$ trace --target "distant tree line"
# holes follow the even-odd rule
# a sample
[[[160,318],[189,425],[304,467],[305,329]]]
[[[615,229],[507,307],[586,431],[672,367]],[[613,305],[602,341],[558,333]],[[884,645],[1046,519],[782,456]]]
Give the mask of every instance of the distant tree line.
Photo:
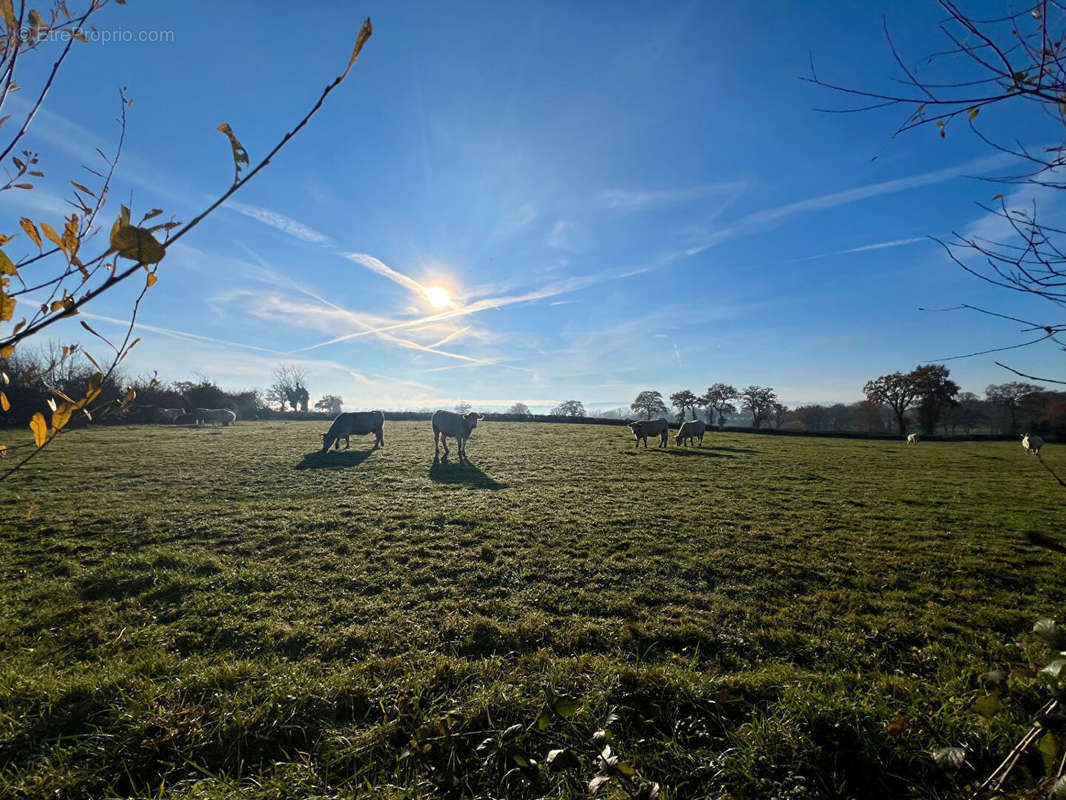
[[[1025,431],[1066,440],[1066,392],[1052,391],[1033,383],[1017,382],[989,385],[982,396],[961,390],[944,365],[921,365],[907,373],[889,373],[867,382],[862,389],[867,398],[856,403],[804,404],[790,409],[780,402],[774,388],[752,385],[739,389],[726,383],[716,382],[700,395],[686,388],[668,395],[669,407],[661,392],[651,389],[640,392],[629,407],[596,413],[598,419],[666,417],[675,422],[698,418],[700,411],[709,426],[735,426],[803,432],[886,434],[919,430],[926,434],[965,435],[975,434],[1017,435]],[[259,389],[225,390],[205,377],[166,383],[148,375],[130,379],[114,371],[101,386],[101,402],[119,405],[132,389],[135,399],[107,420],[136,423],[158,421],[160,409],[181,408],[191,413],[196,408],[229,408],[242,420],[310,415],[336,416],[342,411],[343,398],[325,394],[310,407],[306,372],[293,365],[281,364],[274,372],[274,383],[265,392]],[[0,362],[0,370],[9,378],[4,390],[7,408],[0,408],[0,427],[28,426],[32,412],[56,396],[83,396],[97,371],[85,357],[53,344],[42,350],[22,349]],[[526,403],[517,402],[500,418],[558,421],[590,418],[581,400],[568,400],[557,405],[546,415],[534,415]],[[460,399],[455,408],[462,413],[472,410],[471,404]]]
[[[100,405],[121,401],[133,392],[133,399],[116,414],[108,415],[107,422],[135,423],[159,421],[159,410],[179,408],[191,413],[197,408],[226,408],[234,411],[239,419],[258,419],[276,417],[297,412],[310,414],[306,372],[293,365],[282,364],[274,372],[274,384],[265,392],[257,388],[226,390],[202,375],[194,380],[160,381],[153,375],[130,378],[115,370],[106,377],[101,386]],[[0,427],[20,427],[28,425],[34,412],[57,396],[83,396],[97,371],[96,367],[76,349],[65,348],[52,343],[42,350],[23,348],[6,358],[0,359],[0,372],[7,376],[3,389],[5,402],[0,402]],[[325,395],[313,405],[318,412],[335,416],[341,412],[343,399],[335,395]],[[80,417],[70,424],[88,423],[88,418]]]
[[[864,400],[848,404],[806,404],[790,408],[780,402],[774,388],[752,385],[739,389],[727,383],[714,383],[701,395],[686,388],[669,395],[669,408],[661,392],[649,389],[640,392],[629,407],[599,412],[596,417],[650,419],[662,416],[676,422],[697,418],[700,408],[708,425],[746,427],[809,432],[887,434],[919,430],[925,434],[966,435],[974,434],[1015,435],[1025,431],[1066,439],[1066,392],[1052,391],[1034,384],[1018,382],[989,385],[982,396],[960,390],[945,365],[926,364],[905,373],[897,372],[881,376],[863,385]],[[571,400],[552,408],[551,415],[565,417],[584,417],[585,410],[582,402]],[[515,403],[507,412],[513,416],[533,416],[525,403]]]

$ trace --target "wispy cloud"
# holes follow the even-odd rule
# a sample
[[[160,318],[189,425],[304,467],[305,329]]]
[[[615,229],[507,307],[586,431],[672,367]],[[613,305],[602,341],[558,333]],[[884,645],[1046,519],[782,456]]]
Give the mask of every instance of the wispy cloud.
[[[138,321],[137,329],[181,340],[217,347],[227,351],[232,349],[251,350],[265,355],[242,353],[237,361],[230,360],[223,363],[197,360],[198,367],[211,372],[212,367],[226,374],[242,374],[266,378],[277,364],[280,357],[304,367],[328,370],[344,374],[355,380],[364,391],[355,390],[350,398],[346,394],[346,406],[354,399],[364,399],[371,403],[387,402],[396,407],[430,404],[441,401],[435,388],[416,381],[384,375],[357,372],[347,365],[336,361],[302,357],[279,351],[175,329],[143,324]],[[80,316],[127,328],[130,321],[107,316],[82,312]]]
[[[138,321],[135,329],[152,332],[174,338],[217,345],[229,348],[235,348],[251,350],[285,357],[286,352],[203,335],[164,327],[155,326]],[[131,321],[82,311],[78,315],[94,320],[127,327]]]
[[[707,183],[697,186],[666,189],[605,189],[600,194],[600,199],[608,207],[620,213],[633,213],[658,208],[685,204],[711,195],[738,194],[746,189],[746,183],[741,181]]]
[[[882,242],[846,249],[829,252],[796,259],[798,261],[806,261],[841,255],[878,250],[882,249],[899,247],[916,243],[929,241],[928,237],[923,236]]]
[[[496,225],[493,235],[500,238],[509,238],[522,232],[535,222],[539,215],[539,211],[529,202],[506,211]]]
[[[331,238],[292,218],[273,210],[250,204],[230,200],[225,203],[224,207],[265,224],[291,236],[304,241],[319,244],[331,243]]]
[[[377,258],[368,254],[353,252],[341,252],[340,255],[363,266],[380,275],[416,293],[422,297],[426,296],[427,288],[417,281],[393,269]]]
[[[787,219],[796,215],[833,208],[875,197],[942,182],[959,177],[984,174],[1011,166],[1017,160],[1008,154],[1002,153],[976,159],[951,167],[892,180],[875,183],[843,191],[814,197],[748,214],[733,222],[716,229],[699,231],[693,237],[695,243],[686,251],[686,255],[694,255],[730,238],[759,232],[783,223]]]
[[[571,221],[559,219],[554,224],[547,237],[547,245],[552,248],[566,250],[573,250],[573,245],[571,241],[571,234],[577,225]]]
[[[397,322],[380,327],[338,337],[302,349],[306,351],[312,350],[363,336],[419,327],[449,319],[462,317],[492,309],[539,300],[582,289],[606,281],[619,279],[645,273],[661,268],[665,264],[661,259],[651,265],[619,272],[605,272],[570,278],[524,294],[484,299],[446,311],[411,320]]]

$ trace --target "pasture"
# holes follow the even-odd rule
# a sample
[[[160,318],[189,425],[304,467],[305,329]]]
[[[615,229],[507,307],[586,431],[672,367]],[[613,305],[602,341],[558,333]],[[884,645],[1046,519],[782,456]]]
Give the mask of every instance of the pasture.
[[[1028,536],[1066,533],[1066,494],[1018,443],[920,443],[707,433],[703,449],[635,449],[627,427],[485,422],[469,443],[470,465],[434,465],[429,422],[386,422],[384,450],[370,452],[374,437],[352,437],[352,450],[319,454],[324,423],[261,422],[225,428],[157,427],[103,428],[71,432],[0,491],[0,797],[586,797],[596,766],[583,748],[604,727],[614,752],[673,798],[949,797],[996,766],[1043,700],[1028,668],[1039,655],[1027,633],[1038,616],[1066,617],[1065,556],[1031,545]],[[977,712],[978,675],[996,667],[1013,670],[1003,711],[987,717]],[[950,744],[969,747],[969,764],[953,775],[935,765],[928,753]],[[548,751],[574,747],[580,765],[554,772],[545,765]],[[1043,457],[1066,474],[1066,446],[1049,444]],[[548,695],[569,700],[537,724]],[[1040,757],[1023,765],[1035,781]],[[625,796],[611,783],[599,796]]]

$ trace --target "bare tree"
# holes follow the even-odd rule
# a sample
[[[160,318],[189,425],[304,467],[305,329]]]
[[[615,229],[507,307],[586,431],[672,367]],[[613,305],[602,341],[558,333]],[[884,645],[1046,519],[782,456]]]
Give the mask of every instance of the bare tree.
[[[916,367],[909,376],[917,394],[919,417],[923,433],[930,435],[934,433],[941,417],[945,410],[951,407],[961,387],[949,378],[950,371],[943,365],[930,364]]]
[[[661,394],[659,391],[646,390],[639,393],[636,399],[630,406],[631,410],[641,415],[646,419],[651,419],[653,414],[665,414],[667,410]]]
[[[913,404],[917,396],[917,391],[909,374],[897,372],[885,375],[866,383],[863,388],[863,392],[871,403],[889,406],[895,415],[898,427],[898,431],[901,435],[906,433],[906,424],[905,413]]]
[[[314,404],[315,408],[334,415],[340,414],[342,410],[343,399],[339,396],[326,394]]]
[[[460,399],[457,403],[455,407],[455,411],[460,414],[465,414],[470,412],[472,408],[471,404],[465,401]]]
[[[1033,384],[1021,382],[1011,382],[1009,383],[989,385],[985,391],[985,397],[991,403],[1001,407],[1007,411],[1010,422],[1010,434],[1016,434],[1018,430],[1017,425],[1017,412],[1026,398],[1035,393],[1042,391],[1042,387]]]
[[[677,410],[679,420],[682,422],[686,419],[686,410],[692,409],[693,420],[695,417],[695,408],[699,404],[699,400],[693,392],[687,389],[675,393],[670,396],[671,405]]]
[[[707,409],[708,423],[714,425],[714,416],[717,412],[719,427],[724,426],[728,414],[734,414],[738,412],[732,401],[738,399],[740,395],[737,389],[729,384],[717,383],[708,388],[707,392],[699,398],[699,402]]]
[[[531,416],[531,412],[529,408],[525,403],[517,402],[509,408],[508,413],[514,415],[527,416]]]
[[[810,82],[860,100],[857,106],[826,111],[860,112],[886,108],[903,109],[905,114],[895,133],[934,126],[942,139],[955,124],[963,124],[985,145],[1014,159],[1012,171],[989,180],[1050,190],[1066,189],[1062,169],[1066,164],[1066,58],[1066,6],[1058,0],[1041,0],[1019,8],[1007,7],[1003,14],[982,20],[964,13],[953,0],[938,0],[947,17],[940,27],[949,47],[921,60],[922,72],[908,65],[884,26],[888,49],[901,73],[902,88],[897,93],[863,89],[818,78],[812,61]],[[1059,314],[1066,306],[1066,230],[1039,220],[1036,201],[999,193],[979,206],[998,220],[1005,233],[995,241],[956,232],[948,239],[937,239],[957,265],[979,279],[1012,293],[1047,300]],[[1007,312],[963,304],[954,308],[965,309],[1021,324],[1025,341],[956,356],[966,357],[1014,349],[1049,341],[1066,350],[1066,320],[1052,318],[1036,321]],[[983,124],[992,111],[1000,111],[996,121],[1000,135],[989,134]],[[1028,375],[998,361],[998,365],[1022,377],[1061,384],[1066,381]],[[1032,142],[1057,141],[1061,144],[1033,149],[1021,140]],[[1023,102],[1044,112],[1039,115],[1024,114]],[[1033,123],[1043,120],[1044,129]]]
[[[551,410],[551,414],[558,416],[585,417],[586,413],[582,403],[576,400],[569,400],[560,404]]]
[[[775,428],[780,430],[788,419],[789,414],[789,410],[787,406],[779,402],[775,401],[770,410],[773,420]]]
[[[740,397],[742,402],[741,409],[751,414],[753,427],[757,429],[761,427],[762,422],[766,420],[772,412],[777,400],[776,394],[772,388],[751,385],[742,390]]]
[[[274,383],[268,388],[267,399],[278,403],[284,412],[286,404],[290,405],[293,411],[301,410],[308,411],[309,394],[306,386],[308,374],[306,370],[295,364],[282,364],[273,370]]]

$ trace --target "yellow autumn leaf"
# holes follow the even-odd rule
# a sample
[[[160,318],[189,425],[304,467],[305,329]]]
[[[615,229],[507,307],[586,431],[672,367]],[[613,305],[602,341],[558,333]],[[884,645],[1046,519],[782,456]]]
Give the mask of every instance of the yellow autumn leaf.
[[[231,146],[235,169],[235,182],[239,179],[239,175],[243,164],[245,165],[249,164],[249,156],[245,148],[237,138],[229,123],[222,123],[216,129],[228,137]]]
[[[122,223],[120,218],[113,226],[110,240],[111,248],[119,253],[123,257],[146,264],[156,263],[162,260],[166,253],[165,249],[154,237],[151,232],[145,229]]]
[[[347,66],[340,79],[345,78],[356,61],[363,47],[372,34],[373,28],[369,17],[363,23],[359,33],[351,56]]]
[[[58,234],[52,226],[45,222],[39,222],[40,229],[47,238],[58,246],[63,248],[63,243]]]
[[[65,402],[53,412],[51,424],[54,431],[58,431],[64,428],[70,420],[71,415],[75,409],[75,405]]]
[[[29,426],[34,436],[34,440],[37,447],[41,447],[47,442],[48,436],[48,427],[44,417],[40,412],[36,412],[31,420]]]
[[[0,445],[0,458],[5,458],[8,454],[8,448],[4,445]]]
[[[15,275],[17,271],[16,267],[9,257],[0,249],[0,275]]]
[[[20,221],[20,225],[33,242],[40,248],[43,246],[41,237],[34,223],[29,218],[22,218]]]
[[[154,271],[147,274],[146,282],[148,287],[152,286],[156,283],[158,279]]]
[[[0,322],[11,321],[17,300],[9,296],[0,288]],[[3,357],[7,357],[5,354]]]
[[[18,28],[18,20],[14,12],[12,0],[0,0],[0,14],[8,30],[9,34]]]
[[[8,345],[0,348],[0,358],[7,358],[11,357],[15,353],[15,349],[14,345]]]
[[[9,400],[4,392],[0,391],[0,410],[6,411],[10,410],[11,405]]]

